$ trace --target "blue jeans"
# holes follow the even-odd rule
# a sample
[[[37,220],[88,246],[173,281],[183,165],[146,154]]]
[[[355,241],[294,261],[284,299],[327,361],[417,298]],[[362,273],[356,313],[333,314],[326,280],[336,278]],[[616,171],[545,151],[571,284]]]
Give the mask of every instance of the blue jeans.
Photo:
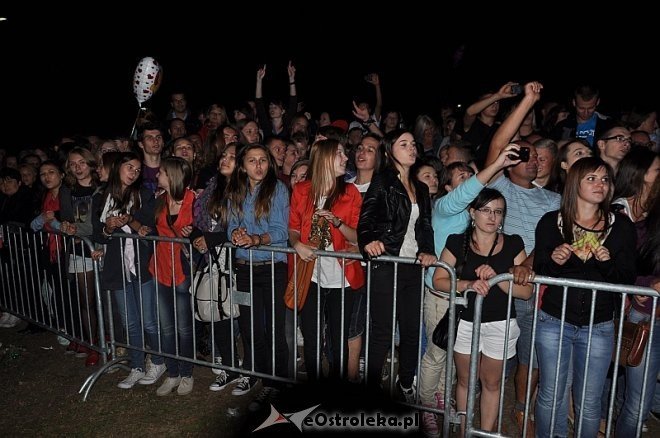
[[[126,282],[126,292],[116,289],[113,293],[123,327],[128,331],[128,345],[143,349],[143,332],[146,336],[146,343],[153,350],[160,350],[156,305],[157,306],[153,280],[147,281],[140,286],[135,277],[131,282]],[[141,351],[128,348],[131,367],[145,370],[145,354]],[[160,356],[152,355],[152,364],[162,364],[164,359]],[[141,308],[142,317],[139,316]]]
[[[558,386],[556,404],[555,424],[552,436],[568,437],[566,395],[566,384],[571,358],[573,362],[573,388],[576,430],[581,417],[582,420],[582,437],[597,437],[600,422],[601,396],[610,364],[614,342],[614,323],[610,321],[594,324],[590,352],[587,351],[589,326],[580,327],[564,322],[564,334],[561,344],[561,362],[557,368],[557,360],[560,349],[559,338],[561,321],[540,310],[537,325],[536,348],[539,366],[539,383],[536,410],[536,436],[550,436],[555,377],[558,372]],[[580,412],[580,405],[583,394],[582,389],[585,380],[587,383],[584,398],[584,411]],[[587,354],[589,357],[589,369],[585,370]]]
[[[517,359],[518,363],[530,367],[531,345],[535,301],[535,294],[527,300],[519,299],[513,299],[516,312],[516,320],[520,329],[520,335],[517,341]],[[538,368],[538,361],[535,353],[531,366],[533,368]],[[507,369],[514,369],[512,367]]]
[[[161,339],[163,352],[188,358],[194,359],[193,328],[193,322],[190,293],[190,279],[186,278],[182,283],[174,287],[158,283],[158,303],[161,331]],[[165,362],[169,377],[188,377],[192,376],[193,363],[166,357]]]
[[[638,367],[626,367],[626,387],[624,404],[616,425],[616,436],[631,437],[636,436],[636,429],[637,423],[640,413],[640,404],[642,396],[642,389],[646,359],[646,351],[641,363]],[[654,330],[654,338],[651,347],[649,366],[644,399],[641,410],[642,421],[646,421],[653,401],[656,384],[657,376],[660,369],[660,330],[657,330],[660,324],[660,319],[656,319]],[[632,322],[648,321],[650,315],[642,313],[632,308],[629,315],[628,320]]]

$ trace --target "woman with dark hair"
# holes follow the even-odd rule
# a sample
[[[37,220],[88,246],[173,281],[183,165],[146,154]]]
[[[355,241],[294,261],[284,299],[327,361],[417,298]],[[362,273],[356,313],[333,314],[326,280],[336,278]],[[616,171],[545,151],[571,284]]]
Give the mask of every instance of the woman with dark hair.
[[[634,222],[637,233],[638,259],[638,270],[635,284],[639,286],[651,287],[660,292],[660,179],[658,175],[660,167],[660,158],[645,148],[635,148],[621,161],[617,178],[615,194],[622,196],[614,202],[622,204],[625,212]],[[641,365],[636,367],[626,367],[625,399],[618,418],[616,436],[635,436],[638,419],[641,415],[643,423],[647,420],[656,386],[656,376],[660,370],[660,338],[658,330],[660,326],[660,302],[655,317],[655,331],[651,347],[647,384],[643,387],[646,356],[642,360]],[[627,317],[628,321],[634,322],[649,321],[653,310],[652,301],[649,297],[634,295],[632,299],[632,306]],[[642,392],[643,388],[646,392],[642,403]]]
[[[434,234],[435,253],[440,255],[444,250],[447,238],[451,234],[463,233],[470,222],[469,206],[475,199],[494,175],[517,161],[510,158],[509,153],[517,151],[517,145],[511,144],[505,148],[494,162],[476,175],[473,170],[467,163],[458,161],[450,164],[441,170],[438,191],[439,196],[434,205],[432,216],[432,223]],[[421,360],[420,381],[420,399],[423,404],[444,411],[444,404],[446,361],[446,351],[429,342]],[[433,331],[446,312],[449,305],[447,297],[427,288],[424,299],[424,319],[427,339],[431,339]],[[438,428],[436,416],[431,412],[425,412],[422,417],[422,429],[428,434],[435,435]],[[432,266],[427,273],[427,284],[431,285],[435,270]]]
[[[358,227],[358,240],[360,249],[365,257],[375,258],[383,254],[415,258],[425,268],[436,262],[433,247],[433,233],[431,227],[431,202],[427,186],[417,180],[411,170],[417,158],[417,146],[412,133],[404,130],[394,130],[385,136],[383,144],[387,159],[387,167],[374,177],[364,199]],[[400,332],[398,387],[407,402],[415,403],[415,393],[413,385],[418,359],[422,282],[418,266],[403,264],[397,266],[396,284],[394,265],[390,263],[378,263],[376,258],[372,272],[371,297],[371,328],[369,344],[368,383],[375,386],[380,383],[382,370],[394,332],[392,317],[394,302],[394,285],[396,289],[396,311]]]
[[[591,290],[569,287],[564,302],[564,287],[548,286],[544,294],[538,317],[536,343],[540,375],[536,411],[536,433],[540,435],[567,436],[567,423],[566,382],[571,367],[573,371],[572,386],[577,425],[581,423],[583,436],[592,437],[598,435],[601,412],[601,398],[615,343],[613,318],[617,305],[614,293],[596,292],[594,303]],[[599,158],[588,157],[577,160],[568,172],[560,210],[545,214],[538,224],[536,230],[534,270],[537,274],[563,278],[626,284],[631,284],[635,278],[635,228],[625,215],[610,212],[613,187],[613,172],[610,166]],[[555,424],[550,423],[556,394]],[[589,370],[584,368],[589,353]],[[563,330],[563,338],[560,345],[557,340]],[[593,326],[589,325],[591,312],[593,312]],[[561,361],[557,367],[557,358],[561,352]],[[583,411],[581,406],[584,397]]]
[[[660,158],[657,154],[646,148],[642,147],[632,148],[620,163],[615,186],[613,198],[614,198],[613,204],[617,204],[621,206],[625,214],[635,223],[641,222],[645,218],[650,205],[654,201],[649,196],[652,188],[660,171]],[[638,245],[643,244],[639,240]]]
[[[193,330],[192,313],[190,295],[190,256],[187,244],[164,242],[157,242],[154,255],[149,264],[149,269],[155,281],[160,323],[162,351],[173,355],[177,354],[189,358],[194,359]],[[175,238],[188,238],[192,230],[195,194],[189,187],[192,181],[192,168],[185,159],[177,157],[167,157],[161,161],[160,169],[158,175],[158,186],[163,192],[156,200],[155,217],[156,229],[159,236]],[[176,388],[179,395],[187,395],[192,391],[194,382],[192,371],[193,367],[191,362],[166,357],[165,362],[169,376],[156,391],[157,396],[166,396]]]
[[[449,235],[441,255],[441,260],[455,267],[457,278],[457,291],[472,289],[484,297],[481,319],[479,377],[482,385],[481,404],[481,427],[486,430],[493,430],[497,419],[502,369],[505,360],[512,358],[516,353],[516,344],[520,331],[517,324],[515,306],[510,306],[511,318],[508,324],[509,335],[508,344],[504,344],[507,325],[508,298],[509,282],[503,282],[489,288],[488,280],[498,274],[507,272],[512,266],[521,264],[527,257],[522,239],[517,235],[502,234],[502,225],[506,215],[506,201],[499,191],[485,187],[469,205],[468,213],[471,220],[463,234]],[[457,410],[464,411],[466,406],[475,301],[476,295],[472,294],[468,298],[468,307],[462,313],[456,336],[454,355],[457,373]],[[436,268],[433,280],[434,288],[448,292],[451,286],[448,271]],[[513,285],[512,293],[515,298],[529,299],[533,290],[531,284],[526,286]]]
[[[263,251],[252,251],[251,248],[267,245],[286,248],[288,236],[287,225],[289,213],[289,192],[285,185],[277,179],[275,164],[271,154],[264,146],[253,144],[242,149],[236,160],[236,167],[227,185],[228,210],[226,214],[228,219],[227,233],[233,244],[239,247],[235,252],[238,290],[251,292],[252,307],[240,306],[240,315],[238,319],[244,351],[244,368],[263,373],[272,373],[278,376],[287,376],[288,350],[284,332],[285,324],[285,307],[283,298],[286,285],[286,254]],[[232,395],[244,395],[258,382],[255,377],[243,377],[232,391]],[[274,352],[275,370],[272,369],[272,348]]]
[[[594,155],[590,145],[585,139],[574,139],[567,140],[564,146],[559,148],[553,164],[552,172],[549,180],[545,187],[547,189],[560,194],[563,192],[567,174],[572,165],[578,160],[585,157],[590,157]]]
[[[212,257],[222,260],[221,253],[227,249],[216,248],[227,241],[227,202],[226,191],[227,183],[235,168],[237,143],[231,143],[221,152],[216,175],[212,177],[202,194],[194,203],[194,226],[191,238],[194,247],[199,253],[207,255],[210,251]],[[228,366],[237,367],[232,358],[231,318],[213,322],[213,329],[216,351],[214,359],[215,363]],[[214,368],[213,372],[216,376],[215,381],[208,387],[212,391],[219,391],[239,377],[237,373]],[[228,267],[220,266],[219,275],[225,275],[220,272]],[[206,258],[204,262],[208,263],[210,259]]]
[[[128,344],[142,349],[146,344],[155,350],[159,347],[157,310],[157,302],[152,277],[148,270],[148,264],[151,253],[151,245],[145,244],[135,239],[121,239],[112,237],[114,232],[143,235],[151,233],[154,223],[154,198],[151,191],[141,186],[141,174],[142,164],[139,156],[131,151],[116,156],[109,174],[105,191],[95,193],[93,200],[93,210],[95,218],[92,224],[94,240],[105,245],[104,265],[101,277],[101,289],[112,291],[121,323],[128,334]],[[136,383],[145,384],[154,384],[166,370],[162,356],[151,355],[151,366],[146,367],[145,354],[141,351],[129,348],[128,352],[131,371],[127,377],[117,385],[122,389],[131,389]]]
[[[292,246],[304,261],[316,259],[309,242],[321,217],[326,219],[323,226],[318,227],[323,241],[329,242],[323,249],[327,251],[348,251],[358,243],[356,231],[362,200],[357,188],[344,180],[347,158],[342,144],[335,140],[321,140],[313,146],[307,181],[297,184],[292,195],[289,222],[289,239]],[[342,314],[350,315],[352,311],[354,292],[364,284],[364,274],[359,264],[352,260],[343,263],[337,258],[323,257],[317,260],[309,288],[309,293],[301,311],[302,332],[305,340],[304,353],[307,372],[311,381],[320,378],[316,365],[321,363],[321,351],[323,328],[318,326],[317,319],[318,311],[322,315],[321,320],[326,322],[333,350],[330,372],[334,378],[340,377],[340,369],[346,370],[348,362],[348,337],[351,318],[345,317],[343,323],[344,338],[342,340]],[[343,356],[343,365],[339,362]]]

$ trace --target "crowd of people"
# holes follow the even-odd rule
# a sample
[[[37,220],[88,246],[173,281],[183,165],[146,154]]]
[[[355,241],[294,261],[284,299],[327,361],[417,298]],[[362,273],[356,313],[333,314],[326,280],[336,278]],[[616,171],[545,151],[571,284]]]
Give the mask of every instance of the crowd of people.
[[[496,429],[503,366],[517,356],[515,421],[522,427],[529,369],[536,406],[532,427],[538,436],[567,436],[570,415],[581,422],[583,436],[596,436],[607,413],[605,402],[619,303],[614,294],[548,286],[540,298],[535,345],[531,345],[535,297],[531,283],[536,275],[648,286],[660,291],[660,183],[656,112],[637,108],[618,119],[598,113],[599,91],[587,85],[576,88],[571,108],[556,102],[541,102],[542,83],[504,84],[498,91],[481,96],[460,115],[445,107],[440,123],[422,114],[407,128],[398,110],[383,111],[379,75],[365,77],[376,90],[376,103],[353,102],[354,121],[334,120],[325,112],[318,119],[298,110],[295,67],[288,63],[289,103],[262,97],[266,66],[256,72],[256,98],[234,109],[231,121],[223,104],[212,103],[199,119],[189,110],[184,93],[173,93],[165,124],[150,117],[140,121],[136,138],[101,139],[94,137],[65,139],[54,148],[36,148],[16,154],[0,149],[0,224],[19,224],[36,231],[91,238],[97,248],[70,252],[60,264],[58,235],[50,234],[43,247],[45,271],[53,278],[63,269],[81,304],[82,341],[98,344],[92,259],[102,261],[101,289],[110,291],[129,346],[130,373],[117,385],[123,389],[156,383],[167,373],[156,394],[189,394],[193,389],[192,362],[169,357],[195,358],[194,333],[196,329],[189,292],[194,272],[227,241],[236,246],[232,263],[238,290],[251,292],[251,308],[241,305],[238,319],[243,369],[288,378],[296,368],[293,315],[283,299],[294,258],[278,252],[250,251],[262,247],[292,247],[299,259],[316,262],[299,319],[308,381],[337,378],[359,383],[366,371],[369,389],[380,390],[387,357],[398,359],[395,397],[444,410],[446,352],[430,342],[431,334],[448,308],[449,272],[431,267],[439,260],[455,267],[458,291],[473,290],[484,297],[480,337],[481,429]],[[660,363],[660,337],[654,335],[645,399],[641,400],[643,377],[638,367],[625,369],[625,390],[618,404],[617,434],[634,433],[638,418],[650,415]],[[474,295],[468,295],[468,305],[461,315],[454,347],[457,410],[465,411],[474,313]],[[215,363],[239,368],[231,318],[213,322]],[[218,368],[211,389],[218,392],[234,381],[233,396],[247,394],[259,379]],[[321,236],[326,251],[359,252],[371,263],[371,282],[367,297],[365,263],[316,255],[312,234]],[[631,297],[628,319],[638,321],[651,319],[652,299]],[[116,238],[116,233],[189,239],[193,254],[185,244]],[[72,341],[66,351],[84,357],[89,367],[98,364],[97,352]],[[432,412],[423,413],[423,429],[427,436],[439,436],[438,420]],[[488,280],[505,271],[514,273],[515,283],[489,286]],[[418,263],[395,265],[378,261],[382,254],[416,259]],[[0,322],[1,327],[15,327],[18,317],[5,312]],[[144,355],[143,346],[168,355]],[[499,106],[514,102],[503,117]],[[329,373],[317,365],[326,356]],[[551,424],[552,404],[556,403],[555,424]],[[554,367],[561,351],[560,370]],[[390,351],[396,333],[397,349]],[[589,371],[583,368],[589,354]]]

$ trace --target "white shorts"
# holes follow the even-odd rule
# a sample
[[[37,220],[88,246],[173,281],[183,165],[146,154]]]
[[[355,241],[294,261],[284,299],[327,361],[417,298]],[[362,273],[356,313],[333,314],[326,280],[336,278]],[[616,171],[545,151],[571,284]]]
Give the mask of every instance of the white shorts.
[[[499,360],[503,360],[504,343],[506,326],[506,321],[496,321],[481,324],[479,344],[479,352],[493,359]],[[454,351],[461,354],[471,355],[472,333],[473,323],[464,320],[460,320],[458,328]],[[520,335],[520,330],[515,319],[511,319],[508,343],[507,360],[516,355],[516,344],[517,340]]]
[[[79,255],[70,254],[69,261],[68,269],[68,273],[81,273],[86,272],[93,271],[93,263],[91,258],[87,258]]]

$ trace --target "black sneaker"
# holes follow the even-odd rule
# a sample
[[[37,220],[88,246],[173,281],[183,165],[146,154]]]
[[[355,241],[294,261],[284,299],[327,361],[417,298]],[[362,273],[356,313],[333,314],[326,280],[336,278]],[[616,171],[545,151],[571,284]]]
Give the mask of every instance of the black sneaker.
[[[232,391],[232,395],[239,396],[246,394],[255,386],[258,381],[259,380],[254,378],[248,377],[240,377],[237,385]]]
[[[228,372],[224,370],[217,370],[221,372],[216,376],[216,377],[214,382],[209,386],[209,390],[214,391],[220,391],[224,389],[228,385],[242,378],[238,373],[232,372]]]

